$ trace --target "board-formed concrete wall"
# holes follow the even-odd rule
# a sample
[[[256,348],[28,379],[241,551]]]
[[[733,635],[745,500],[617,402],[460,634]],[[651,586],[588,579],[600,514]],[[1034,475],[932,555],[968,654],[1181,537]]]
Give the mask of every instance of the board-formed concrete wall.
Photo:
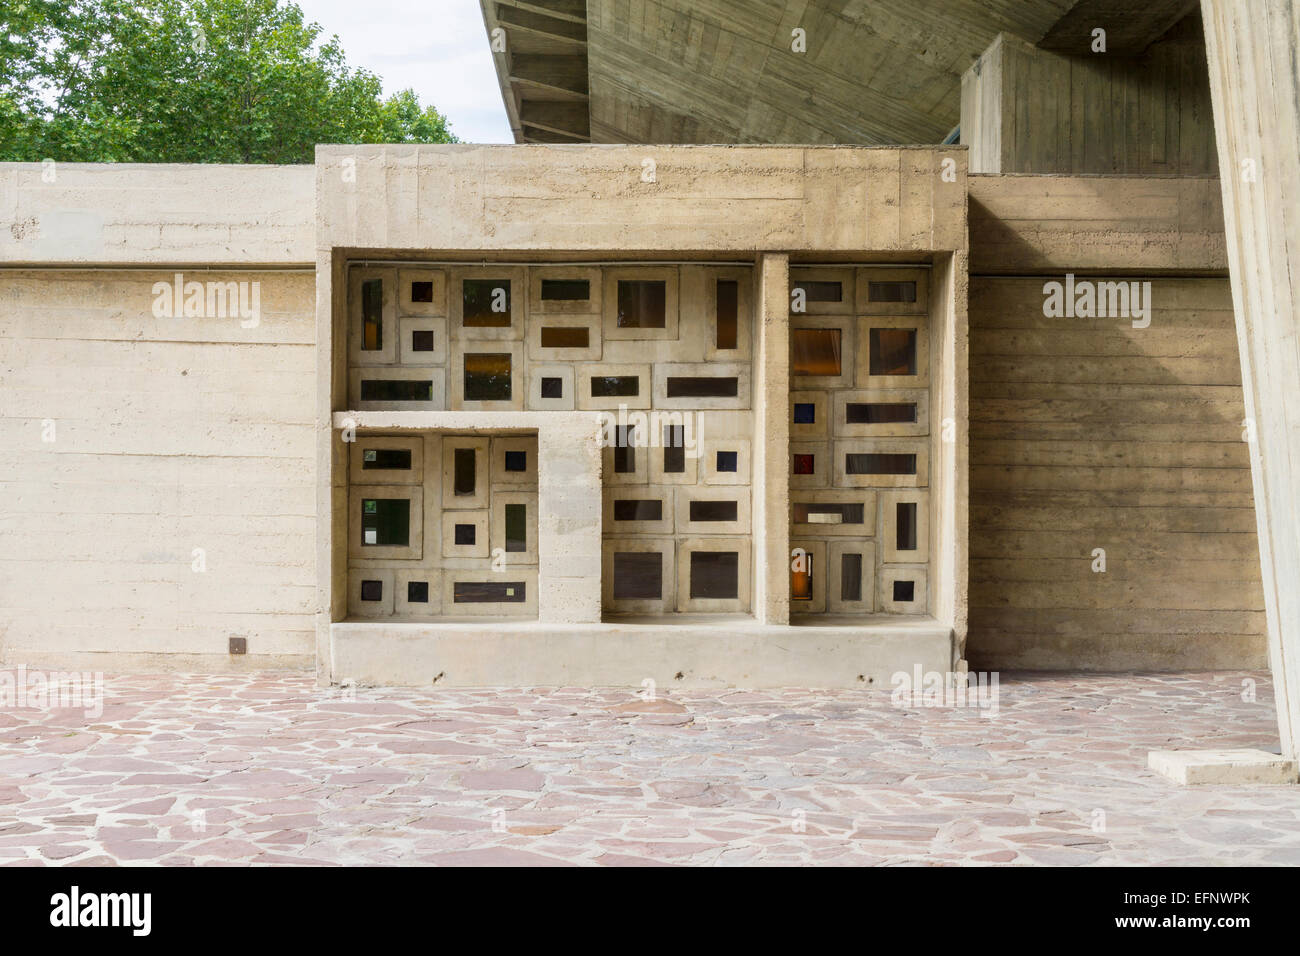
[[[314,384],[315,305],[312,273],[180,270],[0,271],[0,611],[0,662],[113,669],[218,669],[236,664],[309,666],[314,654],[315,569]],[[203,285],[206,311],[208,283],[242,283],[249,314],[257,301],[257,322],[237,314],[184,317],[171,317],[154,284],[174,288],[177,274]],[[248,657],[229,657],[229,637],[247,638]]]
[[[1151,281],[1151,326],[1135,329],[1128,318],[1045,317],[1043,278],[980,277],[971,279],[971,557],[969,658],[973,667],[1079,670],[1179,670],[1266,666],[1265,624],[1248,448],[1243,438],[1244,406],[1228,280],[1157,277]],[[1104,549],[1105,570],[1100,572],[1095,549]]]

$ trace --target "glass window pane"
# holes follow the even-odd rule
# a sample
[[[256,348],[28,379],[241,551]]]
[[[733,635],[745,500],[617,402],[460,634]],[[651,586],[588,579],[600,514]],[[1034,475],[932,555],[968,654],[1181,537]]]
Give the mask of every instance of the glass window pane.
[[[733,600],[738,597],[739,572],[738,565],[738,553],[733,551],[692,551],[690,555],[690,598],[695,599],[714,599]]]
[[[870,302],[911,303],[916,302],[916,281],[868,281],[868,294]]]
[[[856,602],[862,600],[862,553],[842,553],[841,559],[840,600]]]
[[[716,348],[720,350],[737,349],[738,325],[738,282],[734,280],[718,280],[716,286],[716,303],[717,307],[716,328]]]
[[[527,552],[527,533],[526,504],[506,504],[504,509],[505,524],[506,552]]]
[[[846,455],[846,473],[850,475],[915,475],[917,455],[913,454],[887,453],[869,453],[855,454],[851,453]]]
[[[566,279],[543,279],[541,283],[541,299],[549,301],[565,301],[586,300],[590,299],[590,284],[588,280]]]
[[[841,329],[791,329],[791,374],[802,376],[837,376],[841,374],[842,367],[841,344]]]
[[[869,371],[871,375],[916,375],[916,347],[917,331],[913,329],[874,328],[870,330],[870,350]]]
[[[617,327],[622,328],[666,328],[666,283],[662,280],[619,280],[617,284]]]
[[[589,344],[589,329],[585,327],[571,327],[560,326],[556,327],[543,327],[540,332],[540,345],[544,348],[587,348]]]
[[[662,572],[663,558],[659,552],[616,552],[613,556],[613,598],[620,600],[660,600],[662,593]]]
[[[475,450],[471,448],[456,448],[453,455],[454,466],[453,471],[453,478],[454,496],[474,496],[476,487],[476,471]]]
[[[464,357],[464,400],[469,401],[510,401],[512,393],[511,369],[512,359],[511,353],[467,353]]]
[[[383,349],[382,330],[382,312],[383,284],[381,279],[363,281],[362,292],[363,334],[361,347],[363,351],[374,351]]]
[[[902,551],[917,550],[917,502],[897,502],[896,507],[896,549]]]
[[[362,546],[407,546],[409,542],[409,520],[410,504],[409,499],[362,499]]]
[[[462,326],[467,327],[507,327],[511,325],[510,281],[506,279],[464,279],[462,286]]]

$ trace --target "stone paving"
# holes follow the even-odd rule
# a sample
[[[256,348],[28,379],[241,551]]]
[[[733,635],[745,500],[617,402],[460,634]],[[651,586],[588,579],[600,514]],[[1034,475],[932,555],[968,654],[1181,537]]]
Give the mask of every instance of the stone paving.
[[[1142,676],[1003,676],[995,718],[973,708],[894,707],[888,689],[669,692],[650,702],[625,691],[321,689],[297,672],[236,675],[109,677],[102,716],[71,710],[0,709],[0,862],[4,865],[223,864],[437,864],[602,865],[887,864],[1221,865],[1300,864],[1300,787],[1179,788],[1145,769],[1149,749],[1198,747],[1277,747],[1268,676],[1242,673]],[[1243,698],[1243,681],[1258,682],[1258,701]]]

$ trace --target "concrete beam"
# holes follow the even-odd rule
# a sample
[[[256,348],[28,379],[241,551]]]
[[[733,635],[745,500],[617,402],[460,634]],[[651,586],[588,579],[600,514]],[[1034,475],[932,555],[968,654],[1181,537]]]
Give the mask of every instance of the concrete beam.
[[[518,53],[510,57],[508,80],[518,86],[549,92],[554,97],[588,100],[587,58],[579,55],[547,55]]]
[[[524,100],[520,106],[520,120],[523,125],[535,129],[559,134],[575,141],[589,140],[588,110],[585,103],[572,103]]]
[[[1070,54],[1091,53],[1094,29],[1105,29],[1106,51],[1112,55],[1129,56],[1141,53],[1197,7],[1197,0],[1147,0],[1139,5],[1127,0],[1081,0],[1054,24],[1037,44],[1041,49]]]
[[[1295,48],[1300,39],[1300,6],[1293,0],[1201,0],[1219,154],[1228,251],[1247,417],[1253,421],[1255,441],[1249,442],[1271,660],[1283,756],[1295,758],[1300,745],[1300,563],[1300,290],[1300,207],[1295,198],[1296,183],[1300,182],[1300,77]]]

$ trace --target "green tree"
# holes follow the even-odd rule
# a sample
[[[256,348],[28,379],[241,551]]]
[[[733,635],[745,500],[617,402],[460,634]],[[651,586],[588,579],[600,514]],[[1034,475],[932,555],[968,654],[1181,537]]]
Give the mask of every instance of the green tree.
[[[316,143],[456,143],[444,116],[406,89],[383,100],[379,77],[348,65],[337,37],[318,43],[321,27],[305,21],[298,5],[282,0],[12,0],[0,10],[0,160],[277,163],[310,163]]]

